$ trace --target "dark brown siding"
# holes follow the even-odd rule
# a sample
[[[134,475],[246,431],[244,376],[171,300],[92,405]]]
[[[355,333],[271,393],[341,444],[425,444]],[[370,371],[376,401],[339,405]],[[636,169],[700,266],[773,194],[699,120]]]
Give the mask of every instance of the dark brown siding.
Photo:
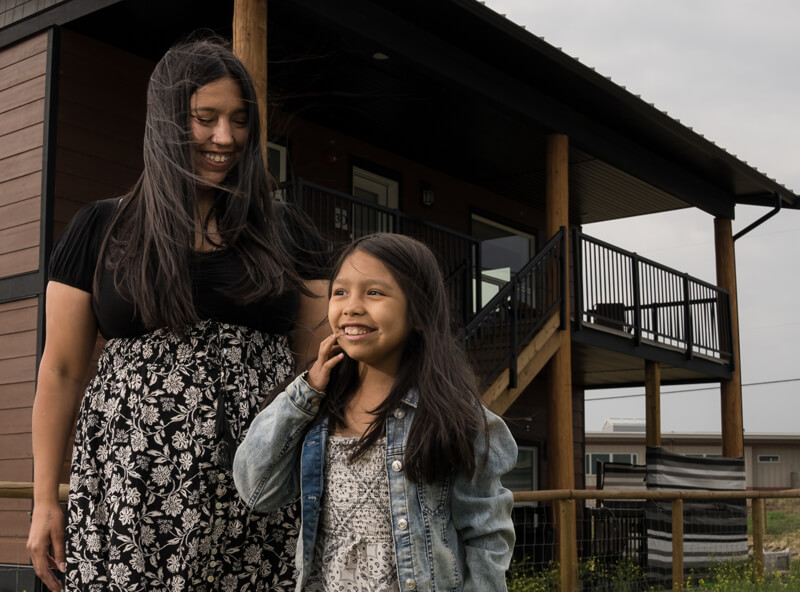
[[[32,476],[31,431],[31,411],[35,385],[34,381],[36,357],[36,334],[38,307],[36,298],[0,303],[0,419],[0,480],[19,481],[30,481]],[[30,500],[0,500],[0,563],[27,563],[25,543],[29,521]]]
[[[2,0],[0,3],[0,27],[8,26],[15,22],[29,17],[54,5],[66,1],[64,0]]]
[[[58,236],[76,211],[83,205],[92,201],[119,196],[130,188],[136,180],[142,168],[141,150],[146,102],[146,83],[155,64],[65,29],[62,33],[61,76],[58,110],[54,232]]]
[[[0,51],[0,278],[36,271],[39,265],[41,183],[44,123],[46,59],[47,55],[47,34],[40,34]]]

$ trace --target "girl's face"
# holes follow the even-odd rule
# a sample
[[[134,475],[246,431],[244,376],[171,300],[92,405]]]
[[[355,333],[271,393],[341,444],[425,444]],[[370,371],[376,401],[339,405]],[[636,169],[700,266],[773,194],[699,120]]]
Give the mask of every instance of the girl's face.
[[[356,250],[345,259],[332,285],[328,313],[329,322],[341,348],[350,357],[359,362],[392,375],[396,375],[410,329],[408,321],[406,295],[389,270],[380,260],[360,250]]]
[[[202,86],[193,93],[190,102],[190,128],[193,145],[193,156],[196,173],[210,185],[222,183],[228,174],[238,163],[248,136],[249,126],[247,110],[244,102],[239,84],[231,77],[224,77]]]

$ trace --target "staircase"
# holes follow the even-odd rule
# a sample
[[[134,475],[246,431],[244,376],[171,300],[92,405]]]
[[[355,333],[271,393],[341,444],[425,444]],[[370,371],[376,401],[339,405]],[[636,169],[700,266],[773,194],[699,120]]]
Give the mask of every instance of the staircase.
[[[559,331],[567,325],[562,306],[566,292],[566,278],[564,273],[565,233],[563,227],[491,300],[467,325],[465,331],[465,349],[481,384],[485,405],[495,413],[502,414],[507,410],[541,370],[560,346]]]

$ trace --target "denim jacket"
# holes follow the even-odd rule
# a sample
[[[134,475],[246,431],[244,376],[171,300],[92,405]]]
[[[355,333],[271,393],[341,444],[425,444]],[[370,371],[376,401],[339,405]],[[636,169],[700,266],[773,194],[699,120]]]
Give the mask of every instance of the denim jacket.
[[[386,459],[397,570],[400,591],[449,592],[497,592],[506,590],[505,574],[510,562],[515,536],[511,519],[512,493],[501,485],[499,478],[514,466],[517,456],[517,446],[504,422],[487,410],[490,444],[489,454],[485,456],[485,440],[482,434],[475,441],[476,469],[472,478],[454,474],[437,483],[418,483],[405,477],[404,452],[418,397],[412,390],[388,417],[386,429]],[[255,418],[245,439],[236,452],[234,463],[234,481],[241,496],[250,508],[257,511],[272,511],[302,497],[302,532],[295,551],[298,574],[297,592],[302,590],[312,566],[324,480],[323,469],[327,430],[327,420],[309,427],[318,410],[322,394],[312,390],[300,376]]]

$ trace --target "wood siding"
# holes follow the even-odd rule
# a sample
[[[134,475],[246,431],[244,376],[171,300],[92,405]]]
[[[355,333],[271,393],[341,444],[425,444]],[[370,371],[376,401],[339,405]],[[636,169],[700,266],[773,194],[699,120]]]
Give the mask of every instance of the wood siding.
[[[32,477],[31,427],[31,412],[35,387],[36,343],[38,307],[38,298],[29,298],[0,304],[0,418],[0,480],[21,481],[30,481]],[[29,520],[30,501],[0,499],[0,563],[27,563],[28,557],[25,549]]]
[[[65,0],[0,0],[0,27],[8,26],[17,21],[27,18]]]
[[[45,106],[45,87],[48,34],[40,34],[0,51],[0,277],[7,277],[39,270],[41,199]]]

